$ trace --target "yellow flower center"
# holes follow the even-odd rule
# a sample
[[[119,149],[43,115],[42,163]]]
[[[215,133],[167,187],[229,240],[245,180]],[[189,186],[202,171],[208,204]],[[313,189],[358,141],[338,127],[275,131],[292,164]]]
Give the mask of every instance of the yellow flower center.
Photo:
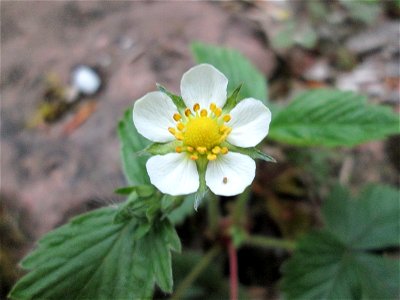
[[[215,160],[218,155],[222,155],[228,153],[228,149],[225,147],[221,147],[221,143],[224,142],[231,131],[231,128],[225,125],[225,122],[229,122],[231,118],[228,114],[222,116],[222,110],[213,103],[210,106],[209,110],[201,109],[199,104],[195,104],[193,107],[193,112],[187,107],[183,115],[177,113],[172,116],[176,123],[177,121],[176,128],[170,127],[169,130],[181,144],[175,148],[177,153],[186,152],[192,160],[196,160],[200,157],[203,156],[210,160]]]
[[[209,117],[203,117],[199,117],[190,119],[187,123],[185,132],[183,133],[184,141],[185,145],[191,146],[195,148],[200,147],[206,147],[207,149],[211,149],[220,143],[222,135],[219,129],[220,128],[216,120]]]

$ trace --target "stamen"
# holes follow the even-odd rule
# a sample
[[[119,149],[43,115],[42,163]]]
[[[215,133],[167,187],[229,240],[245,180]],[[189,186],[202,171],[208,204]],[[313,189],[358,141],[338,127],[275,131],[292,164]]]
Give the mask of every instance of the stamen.
[[[229,127],[225,125],[222,125],[219,130],[220,130],[221,133],[223,133],[227,131]]]
[[[195,160],[197,160],[198,159],[198,155],[196,154],[194,154],[190,156],[190,159]]]
[[[200,108],[200,107],[199,103],[195,103],[197,104],[194,104],[193,109],[196,113]]]
[[[182,117],[181,116],[179,113],[175,113],[173,116],[173,118],[177,123],[180,119],[181,120]]]
[[[214,154],[219,154],[221,152],[221,148],[218,146],[217,146],[213,148],[212,151]]]
[[[177,132],[176,134],[175,132],[175,136],[177,139],[182,141],[184,138],[183,134],[181,132]]]
[[[216,104],[215,103],[211,103],[210,105],[210,109],[213,113],[216,108]]]
[[[231,116],[229,115],[225,115],[224,114],[223,119],[225,122],[229,122],[231,120]]]
[[[168,130],[172,135],[175,135],[176,131],[175,128],[169,127]]]
[[[181,148],[183,147],[177,146],[175,149],[175,150],[177,153],[181,153],[183,149]]]
[[[216,159],[218,157],[214,154],[209,153],[207,156],[207,159],[211,161]]]
[[[188,108],[186,108],[184,112],[186,117],[189,117],[191,114],[191,110]]]
[[[207,110],[206,109],[202,109],[200,113],[201,117],[206,117],[207,115]]]
[[[226,147],[222,147],[221,150],[222,155],[223,154],[227,154],[228,152],[228,148]]]
[[[177,126],[178,130],[182,131],[185,127],[183,123],[178,123]]]
[[[203,154],[207,152],[207,148],[205,147],[197,147],[196,150],[201,154]]]
[[[194,148],[190,146],[188,146],[187,149],[188,152],[193,152],[194,150]]]
[[[220,117],[222,113],[222,109],[218,107],[214,110],[214,114],[218,117]]]

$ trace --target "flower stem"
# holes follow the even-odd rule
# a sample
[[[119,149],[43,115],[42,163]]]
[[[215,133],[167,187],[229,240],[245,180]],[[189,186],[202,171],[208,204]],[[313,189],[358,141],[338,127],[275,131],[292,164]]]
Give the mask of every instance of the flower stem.
[[[268,248],[281,248],[289,251],[293,251],[296,247],[296,243],[292,241],[288,240],[279,239],[262,236],[252,235],[254,236],[249,236],[244,240],[244,244],[254,246],[256,246]]]
[[[248,201],[250,197],[250,188],[246,188],[244,192],[238,196],[235,202],[235,205],[233,210],[232,217],[233,224],[239,224],[242,220],[243,216],[245,213],[246,204]]]
[[[213,237],[218,233],[219,227],[219,220],[220,216],[219,207],[219,201],[218,197],[213,194],[210,193],[210,195],[207,200],[208,200],[207,206],[208,210],[208,218],[209,228],[210,232]]]
[[[237,254],[236,249],[232,241],[229,241],[228,246],[229,259],[230,271],[230,300],[238,300],[238,271],[237,258]]]
[[[219,253],[221,249],[219,245],[217,245],[210,249],[184,279],[177,288],[174,294],[172,295],[171,300],[177,300],[181,299],[185,292],[198,277],[211,262]]]

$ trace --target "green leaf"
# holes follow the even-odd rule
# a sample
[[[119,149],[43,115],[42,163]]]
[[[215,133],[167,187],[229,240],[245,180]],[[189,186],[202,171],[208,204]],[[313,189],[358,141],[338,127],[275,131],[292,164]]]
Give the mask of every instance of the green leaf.
[[[265,77],[256,69],[252,63],[239,52],[233,49],[218,47],[197,42],[192,44],[192,52],[197,63],[208,63],[213,65],[225,75],[229,79],[228,90],[228,94],[231,94],[239,85],[244,84],[240,92],[240,99],[249,97],[253,97],[260,100],[267,105],[268,103],[266,81]]]
[[[399,217],[400,215],[400,196],[399,191],[387,186],[368,186],[361,194],[358,199],[353,200],[347,191],[339,187],[335,188],[323,206],[323,211],[327,228],[340,240],[354,248],[361,249],[371,249],[395,246],[399,245],[400,227]]]
[[[180,250],[180,243],[173,226],[166,220],[157,223],[150,228],[146,224],[140,225],[135,219],[125,223],[113,224],[115,208],[103,208],[75,218],[69,223],[49,233],[40,240],[38,247],[22,261],[22,267],[31,271],[17,282],[9,296],[13,299],[138,299],[151,298],[154,286],[155,280],[166,293],[172,290],[171,249]],[[138,236],[138,232],[142,232],[142,237]],[[158,256],[153,255],[155,250]]]
[[[144,149],[150,143],[138,133],[133,123],[132,113],[132,109],[128,109],[125,113],[123,119],[120,120],[118,126],[118,134],[121,145],[121,157],[123,170],[128,183],[132,185],[143,184],[150,184],[150,181],[146,171],[145,165],[148,157],[140,156],[139,157],[138,152]]]
[[[308,234],[299,243],[295,254],[284,265],[282,270],[284,275],[281,284],[287,299],[302,299],[306,300],[317,299],[395,299],[399,288],[398,283],[400,279],[397,260],[351,250],[328,231],[321,231]]]
[[[384,186],[370,186],[361,193],[359,199],[355,200],[350,198],[348,191],[342,188],[336,188],[323,206],[323,213],[326,224],[325,229],[307,234],[299,243],[293,256],[283,266],[283,273],[282,288],[288,299],[396,299],[399,288],[400,277],[399,260],[372,253],[371,250],[381,249],[391,246],[399,247],[400,230],[398,220],[400,209],[398,191]]]
[[[151,185],[137,185],[139,186],[135,186],[125,187],[119,188],[114,191],[117,194],[124,195],[128,195],[132,193],[133,192],[137,192],[138,195],[142,197],[148,197],[154,194],[155,192],[155,187]]]
[[[351,92],[345,92],[336,90],[322,89],[318,89],[303,93],[294,99],[288,106],[277,113],[272,119],[270,127],[269,138],[282,142],[294,145],[305,146],[351,146],[375,139],[381,139],[391,134],[399,132],[399,116],[393,112],[390,108],[377,105],[367,104],[364,97]]]

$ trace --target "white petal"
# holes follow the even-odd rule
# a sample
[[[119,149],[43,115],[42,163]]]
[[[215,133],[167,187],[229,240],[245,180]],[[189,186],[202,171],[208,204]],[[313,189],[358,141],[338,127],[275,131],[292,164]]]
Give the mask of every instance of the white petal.
[[[227,141],[232,144],[241,147],[253,147],[260,143],[265,138],[268,133],[271,119],[271,112],[261,101],[251,98],[246,98],[237,104],[230,112],[231,120],[226,124],[233,129],[228,136]]]
[[[150,179],[151,183],[157,187],[162,193],[173,195],[183,195],[193,193],[197,191],[199,187],[199,176],[195,162],[189,159],[185,153],[171,153],[164,155],[157,155],[152,157],[147,161],[146,166]]]
[[[195,103],[199,103],[201,108],[209,108],[210,103],[214,102],[217,106],[221,107],[226,103],[228,79],[221,72],[211,65],[207,64],[202,64],[189,69],[183,76],[181,82],[181,95],[187,107],[192,108]]]
[[[242,193],[246,187],[250,185],[254,179],[256,166],[255,161],[248,156],[238,153],[230,152],[225,155],[221,155],[215,161],[209,161],[206,172],[206,183],[213,193],[217,195],[230,196],[236,195]]]
[[[177,112],[177,108],[168,96],[161,92],[155,91],[147,94],[135,102],[133,112],[133,121],[139,133],[149,140],[156,142],[168,142],[174,140],[175,138],[168,130],[169,127],[175,127],[176,125],[173,119],[173,115]]]

